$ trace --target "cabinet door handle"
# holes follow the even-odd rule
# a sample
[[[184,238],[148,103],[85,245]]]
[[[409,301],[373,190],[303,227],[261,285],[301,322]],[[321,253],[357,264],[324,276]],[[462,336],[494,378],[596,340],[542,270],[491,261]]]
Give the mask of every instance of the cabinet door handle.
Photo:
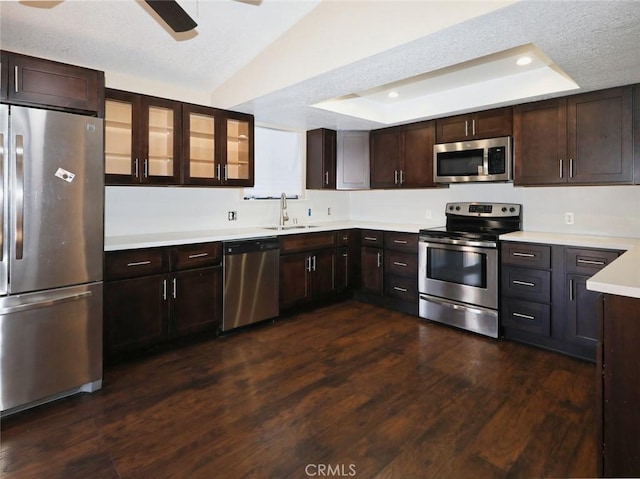
[[[404,240],[399,240],[395,239],[392,241],[396,244],[401,244],[405,245],[408,244],[408,241]]]
[[[606,264],[604,261],[588,260],[583,259],[579,259],[578,258],[577,263],[580,264],[597,265],[602,266]]]
[[[513,284],[525,286],[530,287],[534,287],[536,286],[535,283],[517,280],[512,280],[512,282]]]
[[[574,301],[575,297],[574,288],[574,280],[572,279],[570,279],[569,284],[569,301]]]
[[[224,181],[227,181],[228,180],[227,169],[227,165],[224,165],[223,169],[224,173]]]
[[[475,123],[475,119],[473,119],[472,122],[472,135],[474,135],[475,137],[476,132]]]
[[[163,281],[163,300],[167,301],[167,281],[165,278]]]
[[[530,320],[535,320],[535,317],[530,315],[525,314],[516,312],[514,312],[513,311],[512,316]]]
[[[221,166],[222,165],[218,164],[216,166],[216,178],[219,182],[221,178]]]
[[[208,253],[206,252],[202,252],[204,253],[198,253],[189,255],[188,258],[191,259],[199,258],[208,256]]]
[[[328,185],[329,183],[329,172],[327,171],[325,171],[325,185]]]
[[[574,174],[574,162],[573,158],[570,158],[569,161],[569,177],[572,178],[573,178]]]
[[[145,157],[143,165],[144,170],[143,173],[145,178],[148,178],[149,172],[148,158],[147,160]]]
[[[394,261],[394,263],[393,264],[397,266],[407,267],[408,265],[407,263]]]
[[[134,173],[136,178],[139,178],[139,162],[138,158],[135,158],[134,161]]]
[[[16,64],[16,66],[14,66],[14,91],[15,93],[19,93],[19,68]]]
[[[400,172],[400,184],[401,186],[404,182],[404,174],[403,170],[399,170]]]
[[[407,289],[402,287],[394,286],[393,289],[397,291],[403,292],[405,293],[409,291]]]
[[[468,120],[465,120],[465,136],[468,136]]]
[[[559,159],[559,176],[562,180],[563,176],[563,159]]]
[[[173,299],[176,299],[177,297],[177,280],[178,279],[174,278],[172,280],[172,295]]]
[[[398,185],[398,170],[394,170],[394,184]]]
[[[369,241],[377,241],[377,237],[366,237],[365,235],[364,240]]]
[[[377,266],[379,269],[382,265],[382,253],[378,252],[377,255]]]
[[[535,256],[535,254],[528,253],[514,252],[511,254],[514,256],[521,257],[534,258]]]
[[[145,260],[147,261],[143,261],[133,262],[127,263],[127,267],[141,266],[151,264],[151,261],[149,260]]]
[[[312,271],[316,271],[316,257],[315,254],[312,258]]]
[[[305,268],[307,272],[311,272],[311,258],[309,255],[305,260]]]

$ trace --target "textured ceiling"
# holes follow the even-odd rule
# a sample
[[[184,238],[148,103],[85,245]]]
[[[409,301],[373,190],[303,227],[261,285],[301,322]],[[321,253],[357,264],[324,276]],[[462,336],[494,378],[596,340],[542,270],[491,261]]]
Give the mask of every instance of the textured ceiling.
[[[255,113],[258,122],[301,128],[373,129],[383,125],[316,109],[310,105],[529,43],[535,44],[585,91],[640,82],[640,1],[457,1],[395,1],[340,0],[307,1],[263,0],[259,6],[232,0],[180,2],[199,24],[196,35],[173,38],[154,18],[144,3],[135,1],[67,0],[41,8],[43,2],[0,1],[0,47],[9,50],[105,70],[109,87],[110,72],[205,92],[214,106]],[[162,97],[162,90],[149,92]]]

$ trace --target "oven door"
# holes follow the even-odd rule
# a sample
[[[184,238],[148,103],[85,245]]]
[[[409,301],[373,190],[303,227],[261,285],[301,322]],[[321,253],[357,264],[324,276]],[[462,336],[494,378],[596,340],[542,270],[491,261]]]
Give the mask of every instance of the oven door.
[[[451,300],[457,302],[494,309],[498,309],[498,247],[487,247],[458,244],[449,244],[426,240],[421,240],[419,244],[419,293]]]

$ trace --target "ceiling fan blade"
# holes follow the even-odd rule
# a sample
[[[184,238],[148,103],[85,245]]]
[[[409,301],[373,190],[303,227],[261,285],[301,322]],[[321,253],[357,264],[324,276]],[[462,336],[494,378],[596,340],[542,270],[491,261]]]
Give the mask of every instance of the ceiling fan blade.
[[[144,0],[167,24],[170,28],[176,32],[185,32],[191,30],[197,26],[197,24],[182,8],[175,0]]]

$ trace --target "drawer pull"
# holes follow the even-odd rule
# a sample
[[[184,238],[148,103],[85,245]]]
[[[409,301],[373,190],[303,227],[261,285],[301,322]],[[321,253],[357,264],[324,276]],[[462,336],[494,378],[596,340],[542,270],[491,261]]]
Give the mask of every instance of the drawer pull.
[[[408,244],[408,241],[404,240],[399,240],[395,239],[392,241],[396,244],[401,244],[405,245]]]
[[[407,267],[408,265],[407,263],[394,261],[393,264],[397,266]]]
[[[208,253],[206,252],[202,252],[204,253],[198,253],[189,255],[188,258],[191,259],[199,258],[208,256]]]
[[[511,254],[514,256],[521,257],[534,258],[535,256],[535,254],[528,253],[514,252]]]
[[[604,261],[588,260],[582,259],[578,259],[577,262],[579,264],[595,265],[602,266],[606,264]]]
[[[513,311],[512,316],[525,319],[531,320],[535,320],[535,317],[533,316],[520,313],[516,312],[514,312]]]
[[[364,240],[369,241],[377,241],[377,238],[375,237],[369,237],[365,236],[364,239]]]
[[[404,292],[405,293],[409,291],[405,288],[400,287],[396,286],[394,286],[393,289],[400,292]]]
[[[517,280],[512,280],[512,283],[518,285],[530,287],[535,287],[536,285],[535,283]]]
[[[142,261],[127,263],[127,267],[140,266],[151,264],[151,261],[147,260],[148,261]]]

